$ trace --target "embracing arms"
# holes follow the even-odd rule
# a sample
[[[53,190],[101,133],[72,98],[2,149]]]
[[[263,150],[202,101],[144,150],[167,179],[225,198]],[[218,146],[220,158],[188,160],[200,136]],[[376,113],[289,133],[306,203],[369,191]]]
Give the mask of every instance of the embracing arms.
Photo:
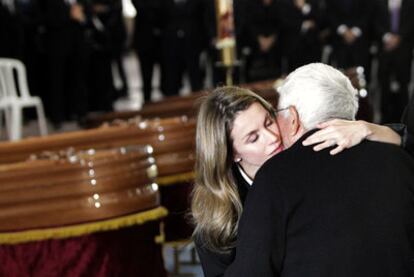
[[[351,121],[338,119],[334,119],[320,124],[317,127],[322,129],[315,133],[303,141],[303,145],[314,145],[314,150],[317,151],[336,145],[330,152],[333,155],[337,154],[345,149],[350,148],[358,144],[364,139],[398,145],[405,147],[407,145],[407,134],[405,131],[405,126],[402,124],[394,124],[386,126],[375,124],[360,120],[358,121]]]

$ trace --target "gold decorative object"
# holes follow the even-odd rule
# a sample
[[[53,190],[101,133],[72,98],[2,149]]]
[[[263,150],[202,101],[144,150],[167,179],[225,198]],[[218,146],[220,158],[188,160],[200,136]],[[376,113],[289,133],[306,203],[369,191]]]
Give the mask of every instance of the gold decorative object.
[[[234,67],[237,63],[236,52],[236,43],[234,22],[233,11],[233,0],[215,0],[216,11],[217,31],[216,48],[220,51],[221,55],[221,60],[222,61],[218,62],[218,66],[225,67],[226,73],[226,85],[233,85],[233,71]]]

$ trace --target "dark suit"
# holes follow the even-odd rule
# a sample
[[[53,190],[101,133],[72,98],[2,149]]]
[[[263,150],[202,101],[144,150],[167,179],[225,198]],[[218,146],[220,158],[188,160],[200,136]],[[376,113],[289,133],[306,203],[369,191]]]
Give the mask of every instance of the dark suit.
[[[163,92],[166,96],[177,95],[182,85],[183,74],[187,72],[190,82],[192,91],[196,91],[202,89],[202,73],[200,65],[200,55],[206,44],[207,38],[204,23],[204,2],[201,0],[165,0],[163,12],[163,18],[165,19],[163,31],[163,40],[162,47],[165,82]]]
[[[1,40],[0,47],[0,57],[6,57],[10,58],[23,59],[23,47],[24,37],[22,19],[18,11],[11,12],[8,7],[4,5],[0,2],[0,36]],[[18,8],[16,3],[15,8],[16,9]]]
[[[412,97],[410,101],[405,110],[402,120],[403,123],[407,125],[408,131],[414,134],[414,97]]]
[[[279,1],[275,0],[272,0],[270,4],[263,3],[263,0],[249,0],[248,3],[247,9],[250,15],[247,24],[248,35],[252,46],[252,52],[248,67],[248,81],[255,81],[279,77],[281,70],[281,48],[280,44],[281,18],[282,16],[280,12]],[[267,51],[263,51],[260,46],[259,39],[260,35],[262,37],[274,37],[274,41]]]
[[[134,37],[133,46],[138,56],[143,84],[144,101],[147,102],[151,100],[153,68],[155,64],[161,62],[161,30],[163,23],[162,11],[163,4],[162,6],[163,1],[157,0],[131,0],[138,13],[135,19]]]
[[[108,10],[97,14],[105,27],[105,31],[107,39],[107,52],[105,59],[109,58],[111,62],[115,62],[122,82],[122,87],[116,88],[113,86],[112,75],[110,77],[109,85],[116,89],[116,94],[111,97],[110,102],[112,107],[112,101],[120,96],[127,96],[127,79],[123,64],[122,59],[126,46],[127,33],[123,15],[123,9],[122,0],[88,0],[95,4],[102,4],[107,6]],[[108,72],[112,74],[112,70]]]
[[[408,85],[410,78],[412,56],[414,36],[414,0],[402,0],[400,11],[398,31],[394,33],[400,36],[400,43],[398,47],[390,51],[385,50],[381,42],[379,57],[379,66],[378,77],[381,90],[381,109],[383,122],[396,122],[400,119],[404,108],[408,102]],[[376,16],[376,29],[381,41],[386,33],[392,33],[390,24],[391,20],[390,16],[390,12],[388,8],[388,0],[379,0]],[[400,86],[392,91],[390,86],[393,82],[397,82]]]
[[[288,73],[303,65],[314,62],[319,62],[321,58],[322,46],[322,42],[320,38],[320,32],[322,28],[323,16],[321,1],[317,0],[310,0],[306,1],[310,8],[309,12],[305,13],[298,8],[294,3],[294,0],[279,0],[280,4],[280,9],[281,19],[282,32],[280,41],[282,45],[282,54],[287,63],[287,73]],[[306,30],[301,28],[305,21],[313,21],[315,25],[314,27]]]
[[[50,101],[48,110],[51,121],[58,125],[64,120],[66,116],[74,112],[77,116],[82,117],[87,112],[87,93],[85,81],[85,70],[87,63],[87,51],[85,38],[86,24],[77,22],[70,17],[70,5],[63,0],[44,0],[43,4],[46,33],[46,44],[48,69],[49,94]],[[86,11],[85,1],[81,0],[76,2],[83,5]],[[76,108],[76,112],[71,110]]]
[[[89,92],[89,111],[112,111],[112,101],[116,98],[115,91],[115,87],[113,81],[111,64],[116,58],[120,56],[125,43],[126,35],[123,25],[122,10],[122,0],[88,0],[92,7],[94,19],[99,20],[102,26],[92,23],[91,33],[93,38],[90,56],[88,79],[87,77]],[[96,7],[105,7],[106,9],[96,11]],[[123,81],[125,85],[125,78]]]
[[[405,147],[410,154],[414,157],[414,97],[411,97],[411,99],[409,103],[405,109],[405,111],[402,118],[402,123],[403,123],[407,126],[407,130],[405,136],[404,138],[403,136],[403,143],[405,143]]]
[[[301,146],[306,135],[292,147],[267,161],[259,171],[246,199],[245,208],[239,227],[239,235],[235,262],[227,269],[226,276],[250,276],[321,277],[414,276],[414,162],[409,156],[396,146],[372,142],[365,142],[338,155],[332,157],[328,151],[315,152],[309,147]]]
[[[347,68],[355,66],[368,66],[369,26],[370,21],[372,18],[372,13],[371,0],[328,0],[326,3],[327,12],[333,37],[334,58],[339,68]],[[362,33],[352,44],[347,44],[342,37],[337,33],[338,27],[343,24],[350,28],[355,27],[359,28]]]

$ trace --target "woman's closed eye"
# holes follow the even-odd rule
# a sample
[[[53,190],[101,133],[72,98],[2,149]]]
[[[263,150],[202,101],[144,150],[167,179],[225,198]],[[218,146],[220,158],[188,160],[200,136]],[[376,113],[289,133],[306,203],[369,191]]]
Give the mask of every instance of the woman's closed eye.
[[[250,143],[254,143],[258,140],[259,136],[257,133],[252,133],[254,134],[251,134],[248,138],[247,142]]]
[[[247,143],[255,143],[259,138],[259,134],[257,132],[253,132],[248,136]],[[267,117],[264,123],[265,128],[268,128],[274,124],[275,124],[275,122],[270,116],[268,117]]]

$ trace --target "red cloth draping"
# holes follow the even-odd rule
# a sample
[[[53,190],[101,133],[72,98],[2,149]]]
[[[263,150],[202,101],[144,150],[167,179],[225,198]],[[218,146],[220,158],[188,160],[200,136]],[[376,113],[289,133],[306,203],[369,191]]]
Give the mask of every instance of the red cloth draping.
[[[160,277],[167,276],[164,266],[161,246],[154,242],[154,237],[159,234],[159,222],[155,221],[144,224],[112,231],[100,232],[84,236],[62,239],[47,240],[11,245],[0,245],[0,276],[15,277],[40,277],[57,276],[61,277],[92,276],[131,276]]]
[[[189,223],[189,219],[188,217],[190,205],[190,197],[193,186],[187,182],[182,183],[178,183],[173,185],[160,186],[161,200],[162,205],[168,209],[169,213],[163,220],[164,226],[165,239],[167,242],[188,239],[190,238],[193,231],[192,227]]]

